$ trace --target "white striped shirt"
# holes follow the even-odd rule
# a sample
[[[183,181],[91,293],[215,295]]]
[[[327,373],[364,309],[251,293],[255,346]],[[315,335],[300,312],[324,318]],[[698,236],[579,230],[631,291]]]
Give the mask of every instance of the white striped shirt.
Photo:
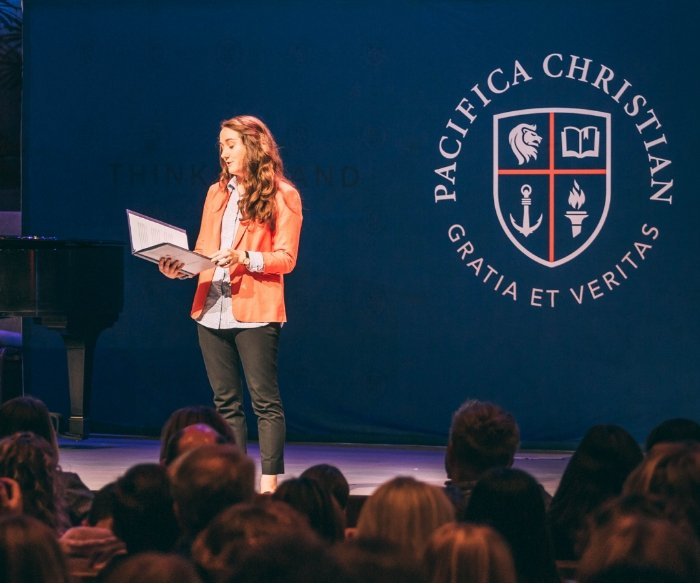
[[[196,321],[207,328],[218,329],[243,328],[254,328],[270,324],[259,322],[242,322],[233,317],[229,267],[216,267],[202,314]],[[227,185],[230,195],[222,220],[220,249],[227,249],[231,247],[241,219],[238,203],[240,196],[235,176]],[[252,272],[261,272],[264,267],[262,252],[248,251],[250,263],[247,269]]]

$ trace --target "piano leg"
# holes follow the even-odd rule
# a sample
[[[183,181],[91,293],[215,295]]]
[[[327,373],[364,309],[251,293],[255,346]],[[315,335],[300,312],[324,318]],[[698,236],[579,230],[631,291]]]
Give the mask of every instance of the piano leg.
[[[87,438],[89,434],[88,421],[87,417],[90,405],[93,360],[96,341],[96,336],[79,337],[63,334],[63,339],[67,351],[70,403],[70,413],[67,435],[81,439]]]

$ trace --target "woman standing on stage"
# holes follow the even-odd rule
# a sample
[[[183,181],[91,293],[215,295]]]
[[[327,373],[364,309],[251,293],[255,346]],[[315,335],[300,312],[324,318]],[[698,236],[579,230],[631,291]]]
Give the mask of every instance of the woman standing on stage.
[[[200,273],[191,315],[197,323],[199,342],[217,409],[233,428],[237,445],[245,451],[247,435],[240,370],[242,366],[258,425],[262,473],[260,492],[273,492],[277,485],[277,475],[284,472],[285,419],[277,379],[277,358],[280,329],[286,318],[282,276],[292,271],[296,264],[302,220],[301,200],[298,191],[284,175],[283,166],[275,140],[263,122],[251,116],[239,116],[222,122],[219,138],[221,172],[219,181],[210,187],[205,201],[200,232],[194,251],[209,256],[217,266]],[[183,277],[181,263],[162,257],[159,270],[169,278]]]

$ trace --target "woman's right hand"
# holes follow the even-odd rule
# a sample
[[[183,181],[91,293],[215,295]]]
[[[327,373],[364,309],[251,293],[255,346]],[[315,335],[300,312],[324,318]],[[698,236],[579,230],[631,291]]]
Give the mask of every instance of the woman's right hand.
[[[182,279],[192,277],[180,271],[184,264],[184,263],[168,257],[164,257],[159,260],[158,268],[160,272],[167,277],[171,279]]]

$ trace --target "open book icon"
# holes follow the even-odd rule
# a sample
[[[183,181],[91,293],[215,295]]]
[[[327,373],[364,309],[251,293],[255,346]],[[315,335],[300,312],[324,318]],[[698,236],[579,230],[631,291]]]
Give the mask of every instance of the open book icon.
[[[127,209],[126,211],[128,221],[132,254],[153,263],[158,263],[161,258],[166,257],[183,262],[182,272],[188,275],[193,276],[206,269],[216,266],[208,257],[189,250],[187,235],[185,230]]]
[[[581,158],[590,157],[599,157],[599,152],[600,132],[595,126],[589,126],[581,128],[573,126],[567,126],[561,131],[562,147],[562,157],[569,157]]]

